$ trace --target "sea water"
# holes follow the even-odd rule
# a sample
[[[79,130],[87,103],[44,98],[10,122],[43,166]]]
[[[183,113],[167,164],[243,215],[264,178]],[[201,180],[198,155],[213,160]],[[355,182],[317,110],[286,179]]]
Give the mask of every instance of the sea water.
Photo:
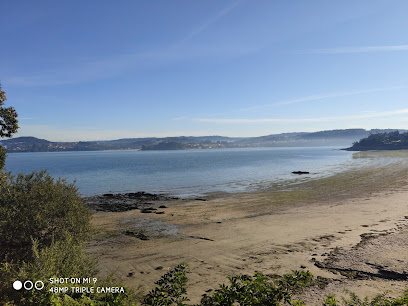
[[[251,191],[261,188],[265,188],[274,183],[299,177],[290,172],[295,171],[309,171],[310,175],[301,177],[314,178],[331,174],[344,170],[353,164],[352,152],[343,151],[336,147],[297,147],[295,148],[253,148],[198,150],[164,151],[104,151],[12,153],[8,154],[5,167],[14,174],[21,172],[28,173],[34,170],[46,169],[52,176],[65,178],[70,182],[74,182],[82,195],[91,195],[107,193],[117,193],[143,191],[185,197],[201,195],[213,192],[238,192]]]

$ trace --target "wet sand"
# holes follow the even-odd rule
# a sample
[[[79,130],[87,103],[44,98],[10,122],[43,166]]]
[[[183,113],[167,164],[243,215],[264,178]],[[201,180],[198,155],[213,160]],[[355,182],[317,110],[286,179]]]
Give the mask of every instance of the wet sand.
[[[352,170],[331,177],[312,180],[254,193],[212,195],[205,199],[181,200],[170,200],[165,202],[166,208],[157,208],[164,203],[149,203],[158,209],[150,213],[142,213],[139,209],[121,212],[98,212],[93,215],[93,223],[96,229],[95,237],[88,245],[87,250],[99,260],[99,267],[102,274],[113,272],[129,286],[146,292],[155,287],[154,283],[169,269],[182,262],[188,263],[190,267],[187,292],[192,302],[198,302],[202,295],[218,288],[218,284],[225,282],[228,275],[251,274],[258,270],[266,274],[282,274],[303,268],[311,271],[314,275],[327,278],[330,283],[326,288],[311,288],[305,291],[301,297],[310,305],[317,305],[325,294],[335,293],[344,295],[343,288],[348,288],[362,295],[370,295],[392,289],[391,297],[399,294],[407,287],[408,259],[407,229],[408,221],[408,168],[406,159],[400,159],[390,165]],[[394,277],[384,278],[384,271],[390,272]]]

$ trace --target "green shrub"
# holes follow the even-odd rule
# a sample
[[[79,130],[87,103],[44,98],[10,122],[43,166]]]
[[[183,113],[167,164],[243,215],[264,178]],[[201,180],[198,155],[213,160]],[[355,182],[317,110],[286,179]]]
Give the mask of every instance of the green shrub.
[[[96,275],[95,262],[89,256],[85,254],[83,246],[69,236],[64,240],[53,242],[50,247],[39,249],[37,241],[33,241],[33,256],[30,262],[8,263],[3,263],[0,272],[0,277],[2,281],[0,284],[0,301],[7,301],[16,305],[51,304],[51,300],[56,300],[58,296],[48,290],[52,287],[57,287],[49,283],[49,278],[72,277],[88,277]],[[42,290],[23,290],[17,291],[13,289],[11,285],[16,280],[30,280],[34,282],[40,280],[44,282],[45,286]],[[82,298],[79,295],[71,294],[75,298]],[[67,286],[65,284],[56,286]]]
[[[296,270],[292,270],[292,273],[283,275],[282,280],[279,281],[279,287],[284,288],[291,291],[295,291],[312,285],[313,283],[313,275],[308,271]]]
[[[406,289],[402,295],[394,300],[393,303],[394,303],[393,306],[408,305],[408,289]]]
[[[277,286],[261,273],[258,272],[252,277],[244,275],[231,277],[228,278],[230,284],[226,285],[224,284],[220,285],[220,289],[211,296],[204,297],[201,301],[201,305],[232,305],[237,302],[240,305],[279,305],[283,302],[290,303],[290,294],[287,290]]]
[[[64,240],[69,236],[79,243],[84,241],[89,237],[90,221],[90,211],[85,208],[74,184],[69,184],[63,179],[54,180],[47,172],[42,171],[38,173],[34,172],[28,175],[20,174],[13,176],[9,173],[1,174],[0,197],[0,235],[2,243],[0,250],[0,262],[31,262],[34,255],[33,250],[33,241],[36,241],[38,250],[48,247],[54,242]]]
[[[300,306],[305,304],[301,301],[291,300],[291,292],[305,286],[310,285],[313,278],[310,272],[298,271],[292,271],[292,274],[283,276],[280,280],[275,282],[261,273],[257,272],[253,277],[244,275],[229,277],[229,285],[221,284],[219,290],[210,296],[204,296],[199,305],[205,306],[250,305],[281,305],[284,303]],[[187,264],[180,264],[166,274],[155,284],[159,285],[154,289],[144,298],[143,305],[187,305],[183,303],[188,300],[186,297],[186,287],[187,279],[186,275]]]
[[[387,292],[382,293],[377,295],[373,298],[371,300],[367,297],[362,299],[355,294],[355,293],[348,290],[344,290],[349,294],[349,299],[342,297],[342,300],[345,306],[393,306],[408,305],[408,290],[406,290],[402,296],[398,298],[389,300],[385,297]]]
[[[0,170],[4,168],[5,164],[5,161],[7,153],[5,149],[0,144]]]
[[[50,288],[72,286],[65,284],[50,284],[49,278],[81,278],[95,277],[97,274],[95,261],[85,253],[83,244],[90,237],[90,212],[83,204],[76,187],[62,179],[55,180],[45,171],[26,175],[22,174],[13,177],[10,173],[0,173],[0,235],[1,239],[0,258],[0,304],[9,305],[134,305],[134,294],[125,287],[125,293],[73,293],[70,289],[66,292],[54,293]],[[41,290],[14,290],[12,285],[15,280],[43,281],[45,287]],[[118,281],[111,277],[101,280],[96,284],[80,284],[81,287],[99,286],[104,287],[118,287]]]
[[[336,299],[334,294],[326,296],[326,298],[322,305],[325,306],[334,306],[338,305],[339,301],[337,300]]]
[[[185,287],[187,283],[186,270],[188,269],[188,265],[182,262],[173,269],[161,277],[159,281],[155,282],[158,286],[147,294],[143,301],[143,305],[152,305],[156,306],[167,305],[176,305],[180,306],[187,305],[183,303],[188,300],[186,296],[186,289]]]
[[[387,291],[381,294],[377,294],[375,297],[370,300],[367,296],[362,299],[353,292],[346,290],[344,291],[349,294],[349,298],[341,297],[342,302],[336,300],[335,295],[328,295],[322,305],[325,306],[334,306],[338,305],[347,306],[399,306],[408,305],[408,288],[400,297],[393,299],[387,299],[386,297]]]
[[[201,301],[201,305],[237,305],[281,305],[285,303],[292,305],[305,305],[302,301],[291,300],[291,293],[301,287],[310,285],[313,278],[310,272],[298,271],[292,271],[292,274],[284,275],[281,280],[274,282],[260,272],[256,272],[253,277],[243,275],[231,277],[228,278],[230,283],[229,285],[220,285],[220,289],[211,296],[205,296]]]

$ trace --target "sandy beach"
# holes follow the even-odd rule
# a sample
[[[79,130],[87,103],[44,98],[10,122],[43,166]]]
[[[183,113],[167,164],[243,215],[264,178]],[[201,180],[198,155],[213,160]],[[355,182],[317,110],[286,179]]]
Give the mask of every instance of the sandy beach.
[[[300,296],[308,305],[318,305],[326,294],[345,295],[344,288],[350,289],[360,295],[374,295],[391,289],[388,295],[397,296],[407,287],[408,271],[408,152],[400,152],[395,162],[377,167],[365,167],[318,179],[312,178],[254,193],[228,194],[217,194],[198,199],[183,200],[151,201],[149,205],[154,207],[153,213],[142,213],[140,209],[118,212],[97,212],[93,214],[94,237],[86,248],[99,262],[99,268],[102,274],[112,272],[130,287],[148,292],[165,272],[181,262],[189,263],[187,293],[192,302],[198,302],[203,294],[212,292],[231,275],[242,274],[252,275],[256,270],[266,274],[283,274],[295,269],[304,269],[326,279],[328,285],[323,288],[312,287],[304,291]],[[131,233],[143,233],[149,240],[143,240]],[[368,154],[385,154],[381,152]],[[162,204],[167,208],[159,208]]]

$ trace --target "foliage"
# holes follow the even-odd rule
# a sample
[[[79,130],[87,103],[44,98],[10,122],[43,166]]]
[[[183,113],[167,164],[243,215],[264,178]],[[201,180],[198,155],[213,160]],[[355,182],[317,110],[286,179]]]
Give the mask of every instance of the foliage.
[[[0,85],[0,137],[10,137],[15,133],[17,132],[18,126],[17,114],[14,108],[12,107],[7,107],[7,108],[3,106],[5,101],[7,100],[4,91],[2,91],[1,84]]]
[[[0,170],[4,168],[6,156],[7,154],[6,150],[0,145]]]
[[[43,304],[48,304],[57,297],[48,290],[52,287],[56,287],[48,282],[49,278],[70,277],[88,277],[96,274],[95,263],[90,257],[85,254],[82,246],[68,235],[65,240],[61,240],[54,242],[48,247],[39,248],[38,240],[33,240],[32,247],[33,256],[31,260],[18,263],[3,263],[0,272],[0,278],[5,281],[0,285],[0,294],[3,299],[20,305]],[[16,291],[10,285],[15,279],[24,280],[30,280],[34,282],[38,280],[44,281],[45,286],[42,291],[35,290],[26,291],[28,290]]]
[[[228,278],[230,283],[230,286],[224,284],[220,285],[220,289],[211,296],[205,296],[201,301],[201,305],[235,305],[236,302],[240,305],[282,305],[283,303],[287,303],[291,305],[304,305],[303,301],[296,301],[291,299],[291,293],[299,288],[310,285],[313,278],[309,271],[292,271],[292,274],[284,275],[282,279],[276,282],[274,282],[260,272],[256,272],[253,277],[243,275],[231,277]]]
[[[408,289],[406,289],[402,295],[394,300],[393,303],[394,303],[393,306],[408,305]]]
[[[288,305],[301,306],[306,304],[302,301],[292,299],[292,294],[306,287],[315,285],[313,275],[308,271],[292,271],[292,274],[286,274],[277,280],[273,280],[259,272],[257,272],[252,276],[243,275],[228,277],[229,285],[222,284],[218,290],[209,296],[204,295],[200,303],[196,306],[226,306],[239,305],[243,306],[270,305]],[[187,264],[182,263],[166,274],[156,283],[158,286],[147,294],[143,301],[143,305],[161,305],[165,306],[170,305],[187,305],[184,302],[189,300],[185,297],[187,280],[186,274]],[[349,300],[341,296],[341,302],[337,300],[335,295],[328,295],[322,305],[327,306],[397,306],[408,305],[408,288],[401,297],[394,299],[386,299],[386,293],[376,295],[371,301],[367,296],[363,299],[359,298],[355,293],[346,290],[350,297]]]
[[[133,305],[135,299],[132,292],[125,288],[125,293],[104,293],[90,292],[76,293],[71,291],[54,293],[50,291],[51,287],[63,287],[67,284],[50,284],[49,278],[80,278],[95,277],[97,274],[95,261],[85,253],[83,245],[89,236],[90,228],[90,211],[85,208],[74,184],[69,184],[63,179],[54,180],[46,171],[37,173],[13,175],[6,173],[0,177],[0,235],[1,239],[0,258],[0,304],[17,305]],[[27,290],[15,291],[11,285],[15,280],[30,280],[34,282],[40,280],[44,282],[45,286],[42,290]],[[97,286],[118,287],[117,281],[111,277],[98,281]],[[81,284],[81,286],[92,286],[95,284]]]
[[[408,305],[408,288],[400,297],[393,299],[387,299],[386,297],[387,291],[381,294],[377,294],[375,297],[370,300],[367,296],[363,298],[358,297],[355,293],[348,290],[344,290],[349,294],[349,298],[341,297],[342,302],[340,303],[337,299],[336,301],[335,295],[330,295],[326,297],[326,299],[322,305],[325,306],[334,306],[338,305],[349,306],[399,306]]]
[[[3,106],[6,99],[7,101],[4,90],[3,92],[0,83],[0,138],[5,137],[11,137],[15,133],[16,133],[18,129],[18,125],[17,114],[13,107],[9,107],[7,108]],[[6,151],[1,145],[0,148],[0,171],[5,166]]]
[[[279,281],[279,287],[294,291],[294,290],[299,289],[310,286],[313,284],[313,276],[310,271],[306,271],[292,270],[292,274],[284,274],[282,280]]]
[[[342,300],[345,306],[389,306],[408,305],[408,291],[405,291],[404,295],[402,297],[392,300],[386,298],[386,296],[387,292],[381,294],[377,294],[374,298],[370,300],[366,295],[366,297],[362,299],[355,294],[355,293],[348,290],[344,290],[349,294],[350,298],[348,299],[342,297]]]
[[[33,242],[36,242],[39,250],[51,246],[53,241],[65,240],[69,234],[78,243],[85,241],[88,237],[90,226],[90,211],[85,208],[74,184],[69,184],[63,179],[54,180],[45,170],[38,173],[12,175],[5,172],[0,189],[0,235],[2,239],[2,246],[0,250],[0,261],[12,261],[16,263],[23,261],[31,261],[34,255],[33,250]]]
[[[336,299],[334,294],[326,296],[326,298],[322,305],[325,306],[334,306],[338,305],[339,301],[337,300]]]
[[[202,305],[232,305],[235,303],[239,303],[239,305],[279,305],[283,302],[290,302],[290,295],[287,290],[276,286],[265,276],[258,272],[252,277],[243,275],[239,276],[229,277],[230,286],[224,284],[220,285],[220,290],[212,295],[213,296],[204,297],[201,302]]]
[[[293,305],[305,305],[302,301],[291,300],[291,293],[303,287],[311,285],[313,278],[312,274],[308,271],[292,271],[292,274],[285,275],[279,280],[275,282],[271,281],[272,280],[258,271],[253,277],[244,275],[229,277],[229,285],[222,284],[217,292],[210,296],[204,296],[201,301],[200,305],[204,306],[221,305],[234,305],[238,303],[240,305],[279,305],[286,303]],[[159,285],[144,298],[143,305],[187,305],[183,303],[189,299],[185,298],[187,278],[185,274],[188,267],[186,264],[182,263],[166,274],[155,284]]]
[[[185,287],[187,283],[186,270],[188,269],[188,265],[185,263],[181,263],[173,269],[161,277],[159,281],[155,282],[158,286],[147,294],[143,302],[144,305],[180,305],[187,305],[183,303],[188,300],[186,296],[186,289]]]

